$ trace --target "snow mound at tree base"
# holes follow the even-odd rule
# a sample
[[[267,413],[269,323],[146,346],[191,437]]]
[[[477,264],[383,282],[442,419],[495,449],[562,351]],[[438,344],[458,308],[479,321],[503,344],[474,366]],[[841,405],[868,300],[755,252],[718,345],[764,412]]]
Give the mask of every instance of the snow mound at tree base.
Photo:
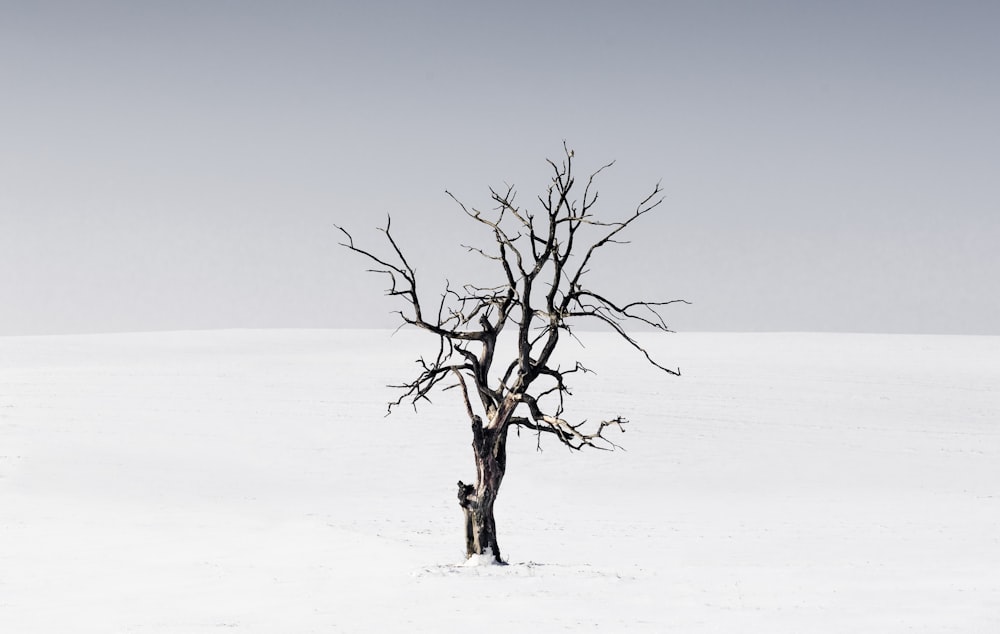
[[[483,554],[474,554],[459,566],[466,567],[505,566],[507,565],[506,562],[498,561],[494,555],[491,548],[487,547]]]
[[[546,564],[530,561],[498,564],[491,560],[483,562],[484,555],[476,559],[476,563],[470,563],[471,559],[459,564],[428,566],[412,572],[410,576],[419,578],[465,576],[485,576],[539,578],[583,578],[619,580],[633,580],[650,575],[644,571],[638,570],[626,571],[614,569],[604,569],[586,564],[570,565]]]

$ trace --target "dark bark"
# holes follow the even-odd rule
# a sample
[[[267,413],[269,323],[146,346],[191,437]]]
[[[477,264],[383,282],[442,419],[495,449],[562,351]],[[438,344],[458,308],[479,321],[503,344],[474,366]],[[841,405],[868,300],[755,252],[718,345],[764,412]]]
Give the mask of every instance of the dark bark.
[[[503,425],[496,429],[484,429],[479,418],[475,417],[473,421],[473,447],[477,470],[477,479],[475,485],[458,482],[458,498],[465,517],[466,556],[483,555],[490,551],[496,563],[503,563],[497,537],[494,509],[496,498],[506,470],[506,440],[507,426]]]

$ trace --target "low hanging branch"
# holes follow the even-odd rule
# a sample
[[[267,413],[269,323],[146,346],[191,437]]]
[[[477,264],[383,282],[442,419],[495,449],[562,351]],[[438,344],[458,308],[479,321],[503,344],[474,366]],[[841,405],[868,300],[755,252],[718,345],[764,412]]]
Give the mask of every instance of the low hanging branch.
[[[494,206],[488,213],[469,207],[447,192],[464,213],[493,237],[492,248],[465,246],[468,251],[495,262],[501,274],[496,286],[485,288],[467,284],[455,289],[449,284],[431,306],[425,305],[418,291],[417,276],[391,232],[391,217],[382,230],[391,249],[386,257],[357,246],[350,232],[338,226],[345,239],[341,245],[374,263],[370,271],[389,277],[387,295],[401,298],[404,306],[398,313],[403,323],[431,332],[438,337],[438,349],[433,358],[418,358],[419,373],[411,380],[395,386],[402,391],[389,410],[408,401],[415,405],[446,381],[444,389],[459,388],[473,431],[478,469],[477,486],[460,484],[459,499],[467,513],[467,554],[482,554],[488,548],[499,561],[491,508],[505,468],[505,442],[509,427],[524,428],[538,434],[551,436],[570,449],[619,447],[604,434],[613,429],[623,430],[627,420],[619,416],[590,425],[583,421],[574,424],[564,418],[565,398],[572,395],[565,379],[573,373],[589,371],[578,362],[566,370],[555,364],[554,354],[563,335],[573,337],[573,325],[589,321],[603,324],[656,368],[673,376],[681,373],[660,363],[626,330],[630,324],[670,332],[660,310],[685,300],[619,302],[585,285],[585,278],[598,252],[608,245],[626,244],[620,237],[635,222],[661,205],[664,196],[658,183],[623,221],[602,222],[591,212],[598,198],[594,180],[614,163],[605,165],[588,176],[579,199],[573,168],[574,153],[565,146],[562,162],[547,161],[553,173],[547,190],[537,198],[536,212],[519,206],[514,188],[490,191]],[[498,340],[508,331],[516,340],[516,355],[504,365],[494,368]]]

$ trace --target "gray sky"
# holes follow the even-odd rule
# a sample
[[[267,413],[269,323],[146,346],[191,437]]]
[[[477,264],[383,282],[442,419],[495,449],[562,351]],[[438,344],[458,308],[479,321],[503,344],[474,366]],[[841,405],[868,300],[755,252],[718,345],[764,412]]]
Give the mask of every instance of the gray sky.
[[[0,335],[229,327],[362,327],[395,325],[381,279],[363,274],[365,263],[336,248],[335,224],[347,225],[364,244],[378,246],[375,230],[389,212],[428,288],[484,270],[457,245],[478,234],[443,193],[446,188],[471,205],[488,206],[488,186],[513,182],[529,201],[548,176],[545,157],[558,157],[564,138],[576,152],[579,170],[618,160],[601,184],[604,215],[619,218],[661,180],[668,200],[634,232],[633,246],[604,254],[611,271],[593,281],[616,287],[620,298],[687,298],[695,304],[668,312],[668,322],[678,330],[803,330],[1000,334],[1000,2],[884,2],[270,2],[3,2],[0,14]]]

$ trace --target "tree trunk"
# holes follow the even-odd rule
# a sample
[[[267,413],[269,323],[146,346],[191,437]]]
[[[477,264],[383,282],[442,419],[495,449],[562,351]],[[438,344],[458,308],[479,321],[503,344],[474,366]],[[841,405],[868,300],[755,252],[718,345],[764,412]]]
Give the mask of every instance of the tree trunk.
[[[497,540],[494,513],[494,503],[506,469],[506,440],[507,426],[503,425],[498,429],[484,429],[479,418],[475,417],[473,421],[473,447],[477,470],[477,480],[475,485],[458,482],[458,499],[464,513],[465,521],[466,553],[467,557],[490,554],[496,563],[504,564]]]

